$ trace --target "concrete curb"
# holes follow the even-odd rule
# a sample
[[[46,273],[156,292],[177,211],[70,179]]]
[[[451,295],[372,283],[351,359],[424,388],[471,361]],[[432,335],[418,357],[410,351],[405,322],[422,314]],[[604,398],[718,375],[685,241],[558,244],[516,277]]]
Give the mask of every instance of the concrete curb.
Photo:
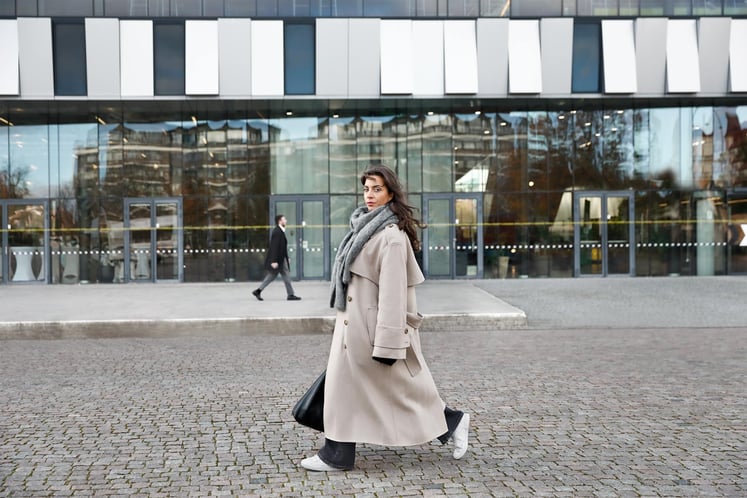
[[[99,320],[0,322],[0,340],[65,339],[110,338],[125,338],[208,337],[229,337],[255,335],[284,335],[331,334],[334,327],[334,317],[301,316],[297,317],[270,317],[191,319]],[[447,314],[426,315],[421,331],[500,330],[526,327],[527,323],[525,312],[509,313]]]

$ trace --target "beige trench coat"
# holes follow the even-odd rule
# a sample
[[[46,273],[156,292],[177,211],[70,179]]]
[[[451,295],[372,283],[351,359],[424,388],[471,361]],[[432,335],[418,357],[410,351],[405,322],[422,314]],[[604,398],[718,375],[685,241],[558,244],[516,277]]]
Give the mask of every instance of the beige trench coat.
[[[390,225],[369,239],[351,266],[351,280],[348,286],[346,312],[338,311],[327,369],[324,414],[325,437],[334,441],[365,443],[393,446],[409,446],[428,442],[447,432],[443,404],[422,353],[418,329],[423,317],[416,310],[415,285],[422,283],[424,278],[417,264],[407,235],[395,225]],[[398,359],[391,367],[374,360],[372,356]]]

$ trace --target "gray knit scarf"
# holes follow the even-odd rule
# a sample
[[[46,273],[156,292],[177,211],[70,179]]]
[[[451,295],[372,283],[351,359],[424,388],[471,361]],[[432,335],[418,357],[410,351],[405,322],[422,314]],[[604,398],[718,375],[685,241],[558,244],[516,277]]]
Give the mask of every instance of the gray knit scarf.
[[[388,225],[399,221],[397,215],[392,212],[388,204],[370,211],[364,206],[358,208],[352,213],[350,221],[351,230],[345,235],[340,244],[336,255],[332,271],[331,293],[330,306],[341,311],[346,310],[346,302],[347,288],[351,278],[350,269],[351,264],[371,237]]]

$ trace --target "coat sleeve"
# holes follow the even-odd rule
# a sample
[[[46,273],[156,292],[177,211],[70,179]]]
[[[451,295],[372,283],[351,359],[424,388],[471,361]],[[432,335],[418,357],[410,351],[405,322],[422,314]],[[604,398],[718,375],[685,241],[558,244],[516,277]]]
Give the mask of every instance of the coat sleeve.
[[[402,359],[406,358],[406,350],[410,343],[410,334],[406,323],[407,305],[407,251],[401,239],[390,241],[382,250],[379,280],[379,291],[378,309],[373,352],[372,356],[381,358]]]

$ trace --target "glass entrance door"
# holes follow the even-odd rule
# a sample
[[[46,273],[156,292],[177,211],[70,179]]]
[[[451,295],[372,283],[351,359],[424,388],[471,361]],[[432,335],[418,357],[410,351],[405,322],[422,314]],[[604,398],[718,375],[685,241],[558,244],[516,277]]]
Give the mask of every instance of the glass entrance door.
[[[179,281],[183,280],[182,218],[182,202],[179,198],[134,199],[125,199],[124,216],[124,232],[123,236],[124,246],[122,267],[115,269],[115,279],[124,282],[136,281],[145,282],[168,281]]]
[[[729,227],[728,242],[728,274],[747,274],[747,191],[738,191],[729,197],[728,202]]]
[[[0,200],[0,215],[2,219],[2,225],[4,229],[0,235],[0,250],[2,255],[0,265],[0,281],[7,283],[18,283],[47,282],[49,273],[49,251],[44,249],[49,247],[48,224],[48,200],[25,200]]]
[[[426,275],[431,278],[483,278],[483,213],[481,195],[459,194],[438,194],[424,195],[424,219],[428,227],[423,233],[423,263]]]
[[[329,203],[327,198],[322,196],[273,196],[271,204],[269,225],[274,228],[276,215],[284,214],[287,220],[286,234],[290,263],[290,275],[293,280],[317,279],[321,280],[329,278],[330,269],[329,252],[330,235],[329,230]]]
[[[576,276],[586,276],[635,275],[634,227],[633,196],[632,192],[577,192],[574,196],[574,272]]]

